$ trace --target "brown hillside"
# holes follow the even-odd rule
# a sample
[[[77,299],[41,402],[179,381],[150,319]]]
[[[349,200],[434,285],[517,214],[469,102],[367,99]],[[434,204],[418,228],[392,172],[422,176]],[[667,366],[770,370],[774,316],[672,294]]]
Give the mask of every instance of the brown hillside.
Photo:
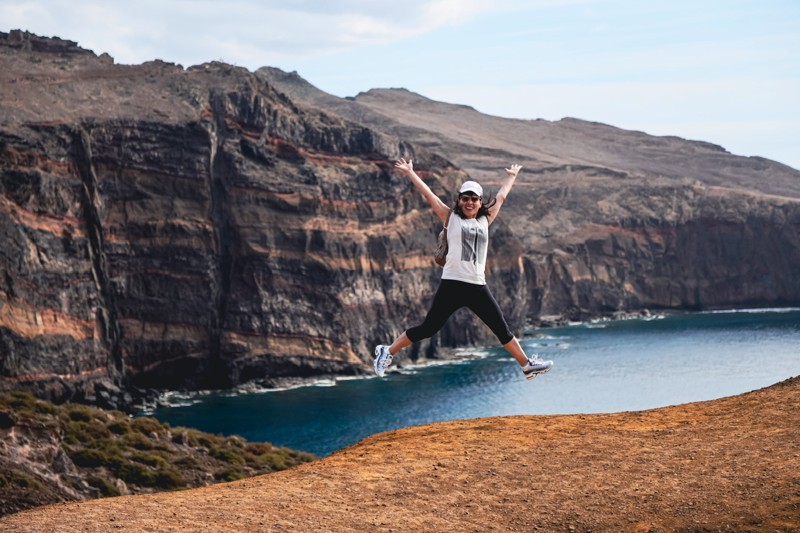
[[[600,415],[503,417],[432,424],[376,435],[325,459],[282,472],[196,490],[55,505],[12,515],[0,521],[0,530],[17,532],[52,531],[66,532],[153,531],[595,531],[800,531],[800,411],[800,377],[777,385],[740,396],[647,411]]]

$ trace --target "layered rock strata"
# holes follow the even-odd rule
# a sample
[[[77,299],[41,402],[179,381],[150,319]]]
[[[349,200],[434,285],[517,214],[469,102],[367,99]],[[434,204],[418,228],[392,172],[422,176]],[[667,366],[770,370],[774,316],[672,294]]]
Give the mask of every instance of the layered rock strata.
[[[599,314],[648,308],[687,309],[798,304],[800,295],[800,171],[760,157],[738,157],[713,144],[672,137],[659,137],[571,118],[556,121],[507,119],[485,115],[467,106],[437,102],[403,89],[372,90],[345,100],[315,88],[297,74],[264,67],[256,73],[293,99],[330,110],[357,122],[376,127],[444,155],[493,192],[499,188],[504,168],[515,161],[525,166],[499,218],[512,235],[513,249],[504,260],[503,281],[493,286],[506,289],[527,322],[538,323],[542,316],[584,318]]]
[[[11,32],[0,39],[0,389],[24,389],[53,400],[103,397],[143,389],[212,388],[280,378],[367,371],[373,345],[388,340],[422,318],[440,274],[430,258],[439,224],[412,186],[391,167],[395,157],[410,157],[437,194],[451,202],[454,186],[469,175],[496,191],[504,167],[516,160],[526,167],[493,230],[490,275],[492,289],[516,332],[551,315],[576,317],[649,308],[697,308],[800,304],[800,172],[765,160],[733,156],[710,144],[659,138],[580,121],[503,121],[466,108],[431,102],[401,90],[369,93],[352,100],[335,99],[287,77],[280,79],[215,62],[187,68],[158,61],[136,66],[119,65],[67,41]],[[410,358],[435,357],[440,347],[490,340],[491,333],[463,311],[435,338],[408,351]]]
[[[98,380],[126,387],[189,388],[225,387],[263,378],[362,372],[374,344],[397,334],[431,295],[436,275],[430,257],[437,225],[407,181],[393,171],[392,160],[401,155],[416,157],[416,147],[329,114],[300,108],[247,71],[218,63],[189,68],[157,63],[131,67],[111,64],[69,43],[13,33],[2,38],[3,77],[0,210],[0,347],[0,388],[27,389],[58,401],[92,394]],[[423,175],[439,193],[463,178],[463,173],[438,157],[424,156],[434,162]],[[447,337],[464,340],[454,329]]]

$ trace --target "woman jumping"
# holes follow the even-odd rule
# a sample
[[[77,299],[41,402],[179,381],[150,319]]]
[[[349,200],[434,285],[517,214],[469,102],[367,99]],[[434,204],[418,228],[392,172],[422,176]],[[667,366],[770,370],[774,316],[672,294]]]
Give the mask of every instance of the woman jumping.
[[[400,158],[394,166],[409,177],[415,187],[429,203],[437,216],[447,227],[448,250],[441,281],[428,314],[420,325],[408,329],[389,345],[378,345],[375,349],[374,370],[381,378],[397,353],[404,348],[432,336],[441,329],[449,317],[461,307],[468,307],[490,328],[502,345],[519,362],[526,380],[551,370],[553,361],[544,361],[536,356],[529,359],[516,338],[511,332],[497,303],[486,284],[485,269],[488,246],[488,227],[496,218],[522,167],[516,164],[506,169],[507,178],[494,200],[484,205],[482,187],[474,181],[465,181],[460,187],[458,197],[452,209],[443,202],[414,171],[412,161]]]

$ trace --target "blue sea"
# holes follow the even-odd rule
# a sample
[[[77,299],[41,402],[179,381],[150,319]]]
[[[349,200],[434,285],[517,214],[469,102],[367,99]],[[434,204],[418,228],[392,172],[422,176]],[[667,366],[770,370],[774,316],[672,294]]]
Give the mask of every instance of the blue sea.
[[[523,380],[518,364],[499,347],[461,349],[462,360],[429,366],[395,369],[382,379],[371,377],[329,380],[293,389],[243,393],[210,393],[172,398],[177,405],[156,410],[151,415],[173,426],[185,426],[223,435],[239,435],[251,441],[265,441],[325,456],[375,433],[439,421],[506,415],[602,413],[642,410],[734,395],[765,387],[800,374],[800,309],[764,309],[701,313],[675,313],[655,317],[596,322],[532,331],[520,340],[527,351],[555,361],[554,370],[531,381]]]

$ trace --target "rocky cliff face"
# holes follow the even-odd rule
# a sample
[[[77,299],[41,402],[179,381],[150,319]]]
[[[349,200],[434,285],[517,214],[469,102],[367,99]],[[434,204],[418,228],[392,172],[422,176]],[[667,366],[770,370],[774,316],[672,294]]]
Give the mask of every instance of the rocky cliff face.
[[[66,41],[11,31],[0,39],[0,389],[25,389],[54,400],[68,400],[115,389],[225,387],[251,380],[365,371],[374,343],[388,340],[422,317],[440,274],[430,258],[439,224],[404,177],[393,172],[392,161],[401,155],[416,160],[422,175],[443,198],[469,173],[493,189],[512,158],[527,166],[492,233],[492,288],[517,332],[546,315],[603,313],[647,307],[674,308],[800,303],[800,211],[797,172],[763,160],[745,162],[706,144],[688,146],[670,138],[673,151],[657,139],[574,121],[510,143],[496,132],[508,132],[508,124],[472,127],[472,142],[457,128],[435,130],[436,114],[444,109],[457,127],[460,112],[429,101],[410,114],[405,106],[391,117],[396,91],[322,105],[277,80],[217,62],[185,68],[160,62],[124,67]],[[490,333],[464,312],[451,320],[439,336],[409,352],[410,358],[434,356],[438,347],[490,339]],[[674,160],[705,161],[703,153],[726,163],[704,173],[663,172]],[[583,151],[570,135],[593,140],[601,130],[607,135]],[[734,190],[722,189],[727,168],[735,168]],[[630,146],[658,144],[658,158]],[[417,116],[428,116],[426,130],[414,124]]]
[[[392,161],[402,154],[416,156],[417,149],[397,139],[318,111],[300,108],[249,72],[220,63],[187,68],[158,63],[132,67],[114,65],[68,43],[14,33],[2,36],[2,106],[0,214],[0,304],[1,388],[28,389],[58,401],[93,392],[95,383],[104,380],[117,385],[168,388],[224,387],[255,379],[362,371],[375,343],[396,334],[432,292],[436,273],[429,258],[436,231],[434,220],[406,181],[393,172]],[[432,155],[433,162],[425,176],[440,193],[462,178],[464,173]]]
[[[644,308],[688,309],[795,304],[800,300],[800,171],[762,158],[736,156],[713,144],[670,137],[657,137],[575,119],[556,121],[506,119],[484,115],[469,107],[436,102],[402,89],[372,90],[350,99],[340,99],[314,88],[296,74],[263,67],[257,74],[290,97],[394,134],[445,155],[492,191],[498,189],[506,166],[515,161],[525,166],[499,218],[508,228],[514,246],[495,276],[505,278],[493,287],[506,289],[524,319],[533,323],[548,315],[581,317]]]

